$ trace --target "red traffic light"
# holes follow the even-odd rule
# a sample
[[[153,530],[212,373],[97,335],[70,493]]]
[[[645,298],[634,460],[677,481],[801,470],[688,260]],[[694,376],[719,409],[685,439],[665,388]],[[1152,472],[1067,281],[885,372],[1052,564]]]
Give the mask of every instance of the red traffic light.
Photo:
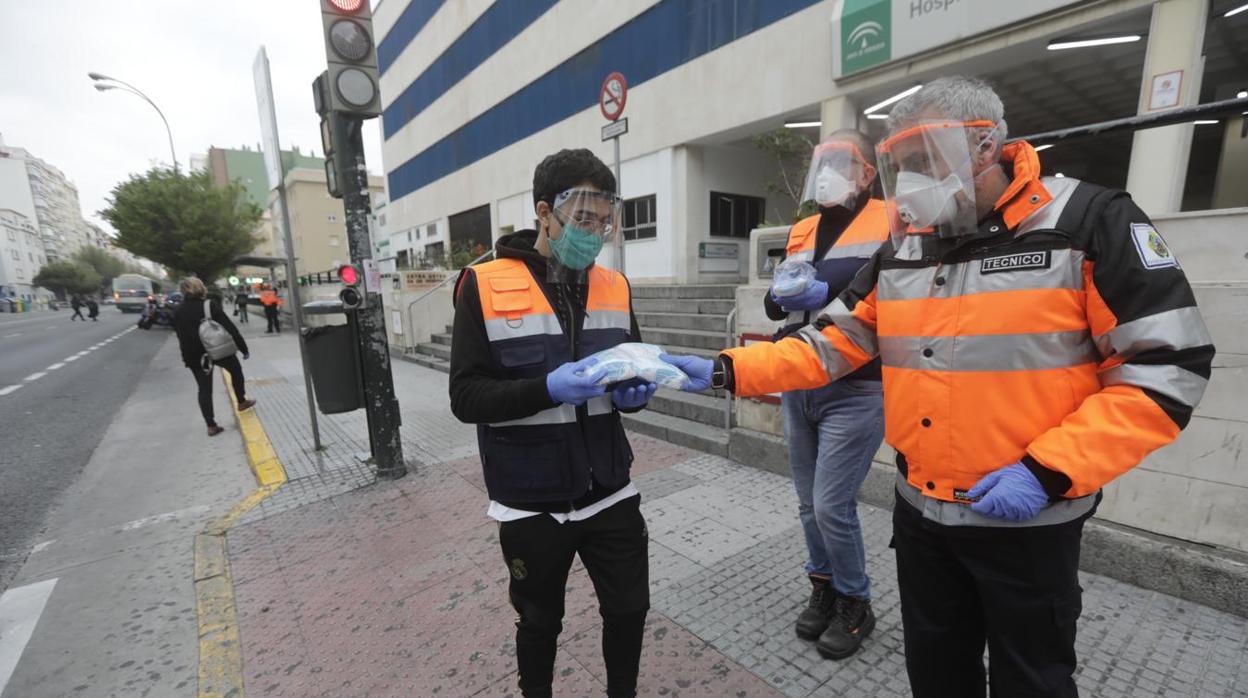
[[[338,276],[343,283],[349,286],[356,286],[360,280],[360,273],[358,269],[352,265],[341,265],[338,270]]]
[[[359,11],[364,5],[367,0],[328,0],[328,3],[336,10],[342,13],[353,14]]]

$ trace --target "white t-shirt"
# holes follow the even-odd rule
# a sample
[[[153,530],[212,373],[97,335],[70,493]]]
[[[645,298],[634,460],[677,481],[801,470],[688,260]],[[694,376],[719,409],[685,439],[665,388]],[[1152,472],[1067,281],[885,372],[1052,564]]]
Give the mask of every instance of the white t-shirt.
[[[584,508],[564,513],[549,513],[559,523],[585,520],[610,507],[619,502],[639,494],[634,484],[631,482],[625,487],[609,496]],[[499,522],[513,521],[539,515],[543,512],[535,512],[507,507],[491,499],[486,515]]]

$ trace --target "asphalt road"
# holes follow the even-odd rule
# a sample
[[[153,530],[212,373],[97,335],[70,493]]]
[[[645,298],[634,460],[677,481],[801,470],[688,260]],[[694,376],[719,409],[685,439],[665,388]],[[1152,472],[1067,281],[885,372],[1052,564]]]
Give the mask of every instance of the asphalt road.
[[[147,331],[133,329],[138,315],[120,313],[112,306],[104,305],[98,322],[70,322],[70,310],[0,315],[0,592],[4,591],[38,539],[48,513],[63,492],[79,476],[121,404],[126,401],[162,343],[172,340],[172,330],[157,328]]]

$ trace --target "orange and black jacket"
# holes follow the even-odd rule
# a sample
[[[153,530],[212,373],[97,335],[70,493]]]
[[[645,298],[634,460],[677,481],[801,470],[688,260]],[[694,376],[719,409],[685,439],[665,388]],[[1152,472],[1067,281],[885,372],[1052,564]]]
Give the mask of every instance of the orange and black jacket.
[[[545,259],[532,248],[537,232],[526,229],[499,239],[496,260],[464,269],[456,285],[449,392],[452,412],[462,422],[478,424],[478,440],[489,498],[516,509],[556,512],[582,508],[627,486],[633,455],[609,392],[579,407],[553,402],[547,390],[546,375],[562,365],[624,342],[641,341],[627,280],[616,271],[594,266],[587,271],[588,283],[548,283]]]
[[[965,492],[988,472],[1022,460],[1054,498],[1088,496],[1178,436],[1204,393],[1215,351],[1185,275],[1151,222],[1126,193],[1067,178],[1040,178],[1039,158],[1029,144],[1018,142],[1006,146],[1003,164],[1012,182],[975,235],[950,240],[922,234],[907,234],[896,248],[890,240],[816,323],[779,342],[732,349],[720,356],[734,391],[743,396],[820,386],[847,374],[878,355],[883,367],[887,442],[899,452],[898,465],[907,481],[927,496],[946,501],[965,501]]]
[[[828,284],[828,295],[821,305],[827,305],[846,289],[855,276],[889,236],[889,225],[883,200],[871,198],[870,192],[862,192],[849,208],[835,206],[821,209],[820,213],[800,220],[791,227],[787,240],[784,259],[794,259],[807,262],[815,268],[816,278]],[[788,336],[817,319],[817,311],[786,311],[768,293],[764,297],[765,312],[770,319],[787,321],[773,336],[773,342]],[[881,380],[879,362],[876,358],[844,378],[854,380]]]

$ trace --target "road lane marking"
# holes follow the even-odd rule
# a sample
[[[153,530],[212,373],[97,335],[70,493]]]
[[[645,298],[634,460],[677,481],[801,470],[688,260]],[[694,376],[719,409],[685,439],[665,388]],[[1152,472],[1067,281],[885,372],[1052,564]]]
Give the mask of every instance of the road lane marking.
[[[67,357],[64,361],[67,363],[72,362],[77,360],[82,357],[78,355],[72,355],[74,356]]]
[[[24,378],[24,381],[29,382],[37,380],[42,377],[46,375],[46,372],[36,372]]]
[[[10,333],[12,334],[8,334],[4,335],[4,338],[9,338],[22,336],[22,333]]]
[[[41,552],[51,546],[57,539],[50,539],[52,540],[45,541],[33,546],[30,552],[33,555]]]
[[[23,387],[19,384],[17,385],[13,385],[0,389],[0,396],[7,395]]]
[[[49,366],[44,370],[48,371],[54,371],[64,366],[64,362],[59,362],[53,364]]]
[[[0,596],[0,627],[6,631],[0,635],[0,693],[3,693],[27,644],[31,638],[39,619],[58,580],[54,578],[45,581],[10,589]]]
[[[133,531],[149,525],[174,521],[187,516],[199,514],[208,511],[209,507],[205,505],[196,506],[134,520],[126,523],[121,526],[120,531]]]

